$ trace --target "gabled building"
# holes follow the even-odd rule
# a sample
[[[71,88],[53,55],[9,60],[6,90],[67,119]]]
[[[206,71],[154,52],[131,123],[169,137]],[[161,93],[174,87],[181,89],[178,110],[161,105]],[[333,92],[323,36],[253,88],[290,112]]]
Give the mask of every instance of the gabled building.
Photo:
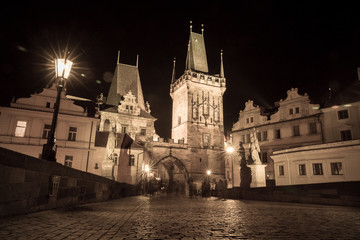
[[[303,95],[299,94],[297,88],[288,89],[286,99],[275,103],[277,111],[270,115],[263,115],[260,107],[255,105],[251,100],[245,103],[245,108],[239,114],[239,120],[233,126],[231,133],[232,145],[237,149],[244,148],[246,155],[249,155],[246,151],[250,145],[250,134],[255,131],[261,149],[260,156],[263,163],[268,165],[265,167],[267,180],[275,180],[274,163],[270,157],[274,151],[296,147],[317,144],[323,142],[323,138],[321,116],[320,106],[317,104],[311,104],[309,97],[306,93]],[[233,186],[240,186],[240,176],[236,176],[239,174],[240,160],[235,161],[227,161],[226,167],[227,178],[229,182],[233,182]]]
[[[20,98],[10,103],[9,107],[0,107],[0,146],[15,151],[41,159],[43,145],[47,142],[47,138],[50,131],[57,92],[55,85],[53,85],[49,88],[44,88],[42,92],[33,94],[28,98]],[[75,105],[73,100],[69,99],[65,96],[65,90],[61,94],[61,100],[57,126],[55,135],[56,141],[56,161],[66,166],[100,175],[101,171],[94,167],[102,163],[94,159],[95,147],[94,146],[96,127],[99,123],[99,119],[89,117],[82,107]]]
[[[151,112],[149,103],[145,104],[141,84],[138,67],[138,58],[135,66],[131,65],[123,64],[119,62],[120,52],[114,75],[104,106],[99,110],[100,122],[97,132],[97,137],[102,144],[96,144],[97,150],[95,156],[96,159],[101,159],[101,175],[121,182],[125,182],[133,185],[137,184],[139,177],[144,167],[143,160],[143,155],[144,151],[143,146],[146,141],[153,139],[155,132],[154,123],[156,119],[149,113]]]

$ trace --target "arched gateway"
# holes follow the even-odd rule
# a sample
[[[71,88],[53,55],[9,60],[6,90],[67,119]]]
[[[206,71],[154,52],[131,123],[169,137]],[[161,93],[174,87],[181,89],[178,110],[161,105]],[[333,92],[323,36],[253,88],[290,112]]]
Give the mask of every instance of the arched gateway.
[[[178,194],[185,194],[187,197],[189,194],[189,186],[188,188],[189,175],[188,171],[182,161],[176,157],[171,155],[163,157],[154,163],[153,168],[157,173],[161,182],[163,189],[168,193],[173,194],[171,193]]]

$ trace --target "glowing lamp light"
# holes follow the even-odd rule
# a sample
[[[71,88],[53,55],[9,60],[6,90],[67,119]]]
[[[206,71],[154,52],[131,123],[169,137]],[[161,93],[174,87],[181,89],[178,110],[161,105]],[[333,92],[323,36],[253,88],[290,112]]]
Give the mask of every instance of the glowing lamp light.
[[[207,170],[207,175],[211,175],[211,170]]]
[[[150,170],[149,165],[146,164],[145,167],[145,172],[149,172]]]
[[[56,77],[60,77],[66,79],[67,79],[70,73],[73,62],[69,61],[71,60],[61,59],[56,59],[55,61],[55,65]]]
[[[230,148],[229,146],[226,150],[227,153],[233,153],[234,152],[234,148],[230,146]]]
[[[345,104],[344,107],[351,107],[351,104]]]

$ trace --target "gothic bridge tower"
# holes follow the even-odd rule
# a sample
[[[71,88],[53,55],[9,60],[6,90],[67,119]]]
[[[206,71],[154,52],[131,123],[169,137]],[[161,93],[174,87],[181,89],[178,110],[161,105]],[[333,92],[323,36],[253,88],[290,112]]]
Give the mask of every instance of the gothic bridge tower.
[[[204,38],[204,29],[202,24],[201,34],[192,31],[192,26],[190,23],[190,35],[188,45],[185,70],[181,77],[177,79],[175,77],[175,59],[174,62],[173,71],[170,89],[170,94],[173,100],[172,111],[172,127],[171,138],[176,142],[183,141],[190,147],[194,147],[216,149],[223,149],[224,139],[223,106],[223,95],[226,89],[226,80],[224,76],[223,60],[222,51],[220,61],[220,74],[209,74]]]

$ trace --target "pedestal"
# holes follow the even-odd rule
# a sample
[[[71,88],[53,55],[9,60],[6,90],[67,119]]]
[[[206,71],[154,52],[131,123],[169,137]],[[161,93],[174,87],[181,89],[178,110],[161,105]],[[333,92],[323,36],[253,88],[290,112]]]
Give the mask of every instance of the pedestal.
[[[251,182],[250,187],[253,188],[262,187],[266,187],[266,180],[265,169],[266,165],[262,164],[255,164],[253,165],[248,165],[248,166],[251,170]]]

